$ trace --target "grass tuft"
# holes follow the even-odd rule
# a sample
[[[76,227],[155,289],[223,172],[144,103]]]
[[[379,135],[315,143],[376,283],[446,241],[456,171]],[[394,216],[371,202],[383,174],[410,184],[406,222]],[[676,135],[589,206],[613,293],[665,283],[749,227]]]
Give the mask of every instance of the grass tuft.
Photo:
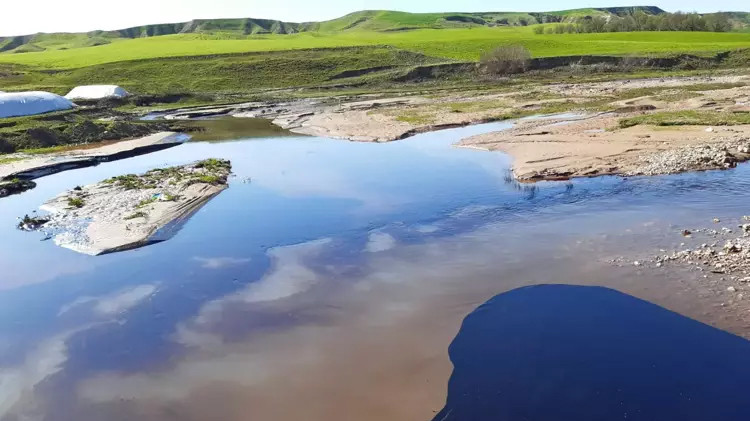
[[[621,119],[618,125],[622,128],[633,127],[639,125],[666,126],[681,126],[685,125],[708,126],[725,126],[750,124],[750,113],[732,113],[709,111],[699,111],[689,110],[687,111],[673,111],[661,112],[628,118]]]
[[[85,206],[85,202],[82,198],[78,197],[69,197],[67,201],[68,206],[72,208],[75,208],[79,209]]]

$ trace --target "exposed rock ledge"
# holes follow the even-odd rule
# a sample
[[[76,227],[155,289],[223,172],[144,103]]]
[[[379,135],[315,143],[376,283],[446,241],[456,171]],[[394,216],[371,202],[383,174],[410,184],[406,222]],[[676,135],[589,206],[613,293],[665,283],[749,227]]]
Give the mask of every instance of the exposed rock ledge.
[[[86,187],[78,187],[46,202],[40,209],[50,213],[49,220],[41,228],[60,246],[85,254],[98,255],[133,249],[169,239],[204,204],[227,188],[227,180],[232,167],[228,160],[208,159],[193,164],[153,170],[141,175],[127,175],[115,177]]]

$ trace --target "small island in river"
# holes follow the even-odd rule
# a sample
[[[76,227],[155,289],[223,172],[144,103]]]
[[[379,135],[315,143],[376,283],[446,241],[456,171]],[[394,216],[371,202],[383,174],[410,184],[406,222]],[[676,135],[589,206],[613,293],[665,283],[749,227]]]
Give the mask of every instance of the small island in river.
[[[31,224],[42,227],[58,245],[84,254],[99,255],[137,248],[167,239],[195,212],[207,202],[227,188],[231,165],[230,161],[211,158],[186,165],[151,170],[141,175],[130,174],[114,177],[89,186],[77,187],[50,200],[41,206],[41,210],[51,213],[48,217],[40,217],[47,222]]]

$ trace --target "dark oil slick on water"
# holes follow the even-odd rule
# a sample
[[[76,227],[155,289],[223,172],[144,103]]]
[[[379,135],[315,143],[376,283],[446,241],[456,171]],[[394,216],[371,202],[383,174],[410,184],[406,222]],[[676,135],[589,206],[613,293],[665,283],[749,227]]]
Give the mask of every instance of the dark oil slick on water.
[[[424,388],[444,394],[449,372],[426,383],[410,367],[388,366],[401,376],[346,375],[390,358],[410,355],[398,342],[388,342],[389,334],[410,326],[405,320],[421,320],[416,309],[435,300],[428,313],[435,329],[420,342],[429,344],[430,364],[448,367],[447,348],[458,321],[479,303],[519,283],[538,283],[552,271],[569,283],[615,282],[586,273],[590,256],[554,259],[571,251],[580,240],[608,241],[605,234],[645,231],[643,243],[621,247],[652,248],[657,242],[647,225],[669,229],[670,223],[689,223],[742,212],[750,182],[750,168],[666,177],[622,179],[613,177],[521,186],[508,177],[508,156],[450,146],[464,137],[510,126],[500,123],[430,133],[390,144],[370,144],[289,135],[269,137],[237,135],[243,139],[224,142],[190,142],[169,150],[40,178],[37,189],[0,201],[0,420],[35,419],[88,421],[98,419],[245,419],[249,410],[260,419],[299,419],[294,407],[280,401],[287,392],[308,403],[307,419],[397,419],[396,409],[407,406],[428,420],[446,399],[431,395],[401,403],[403,392],[387,382],[392,377],[415,393]],[[234,173],[228,189],[194,215],[173,238],[138,250],[97,257],[80,255],[15,229],[16,219],[62,191],[120,174],[143,172],[156,167],[181,164],[209,157],[231,159]],[[317,363],[341,350],[353,362],[350,368],[339,361],[322,377],[284,372],[329,366]],[[361,350],[384,348],[376,356],[355,353],[357,343],[378,342]],[[371,396],[393,399],[391,405],[372,401]],[[356,394],[352,399],[333,398],[343,392]],[[358,389],[382,384],[384,391]],[[499,282],[497,273],[512,271]]]
[[[750,369],[744,362],[750,350],[750,342],[641,300],[606,288],[563,285],[541,285],[522,288],[496,296],[468,316],[450,348],[450,357],[456,367],[449,383],[446,407],[435,417],[434,421],[453,420],[634,420],[679,419],[684,420],[745,420],[750,412],[750,401],[736,398],[735,393],[747,386]]]

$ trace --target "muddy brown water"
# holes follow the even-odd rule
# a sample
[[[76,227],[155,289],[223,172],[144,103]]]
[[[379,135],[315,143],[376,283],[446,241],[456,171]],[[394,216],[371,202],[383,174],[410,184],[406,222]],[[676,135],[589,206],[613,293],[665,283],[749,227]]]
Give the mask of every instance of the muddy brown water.
[[[681,228],[709,225],[715,216],[730,224],[746,211],[750,168],[651,178],[604,178],[521,186],[508,177],[509,158],[502,154],[450,147],[464,137],[509,126],[501,123],[431,133],[388,144],[368,144],[298,136],[270,137],[240,132],[219,143],[196,141],[156,153],[40,178],[36,189],[5,200],[0,208],[0,343],[0,420],[335,420],[431,420],[445,405],[453,366],[447,351],[467,315],[492,297],[523,286],[549,283],[609,287],[735,334],[750,337],[748,310],[711,281],[690,272],[628,265],[613,267],[607,260],[624,255],[637,259],[679,246]],[[210,157],[232,159],[234,174],[229,189],[205,206],[170,240],[138,250],[99,257],[82,256],[14,228],[16,219],[63,190],[124,173],[135,173]]]

